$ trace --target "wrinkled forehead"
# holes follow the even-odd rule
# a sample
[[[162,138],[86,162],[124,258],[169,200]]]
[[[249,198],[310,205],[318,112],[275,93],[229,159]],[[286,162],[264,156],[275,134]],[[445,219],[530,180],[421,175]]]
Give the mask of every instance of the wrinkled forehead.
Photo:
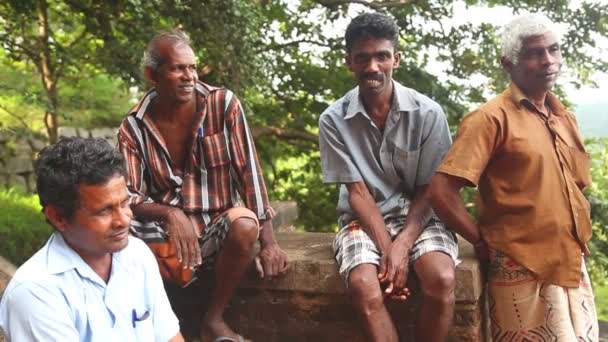
[[[533,35],[522,38],[522,45],[521,52],[524,52],[526,50],[542,48],[548,48],[556,45],[559,46],[560,44],[558,36],[552,32],[548,32],[543,34],[537,35]]]

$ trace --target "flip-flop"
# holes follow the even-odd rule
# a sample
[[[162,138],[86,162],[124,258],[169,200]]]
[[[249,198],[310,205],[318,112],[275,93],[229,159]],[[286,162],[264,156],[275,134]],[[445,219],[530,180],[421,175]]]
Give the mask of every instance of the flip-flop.
[[[214,342],[245,342],[250,340],[244,340],[242,336],[241,335],[237,335],[237,339],[236,340],[232,338],[223,336],[221,336],[215,339]]]

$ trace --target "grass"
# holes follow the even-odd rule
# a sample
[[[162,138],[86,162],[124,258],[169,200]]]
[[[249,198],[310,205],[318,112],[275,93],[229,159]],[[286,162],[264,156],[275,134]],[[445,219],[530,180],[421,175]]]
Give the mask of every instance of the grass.
[[[27,194],[13,188],[0,188],[0,228],[0,255],[17,265],[21,264],[25,261],[34,253],[41,248],[51,234],[53,229],[48,224],[42,214],[37,195]]]
[[[608,321],[608,283],[603,285],[594,287],[594,291],[596,306],[598,317],[599,320],[604,321]]]

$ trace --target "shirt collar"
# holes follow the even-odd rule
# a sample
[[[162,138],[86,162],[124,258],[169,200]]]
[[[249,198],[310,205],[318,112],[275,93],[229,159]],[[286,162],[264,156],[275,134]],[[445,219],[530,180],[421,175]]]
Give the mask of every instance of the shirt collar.
[[[512,102],[516,105],[520,110],[524,102],[531,104],[533,103],[523,92],[515,83],[511,82],[507,90],[505,91],[509,96]],[[560,116],[565,115],[568,111],[567,109],[552,92],[548,92],[545,101],[547,105],[555,115]]]
[[[134,107],[129,111],[129,114],[134,116],[141,121],[148,111],[148,107],[152,101],[157,95],[156,89],[152,88],[146,92],[146,93]],[[203,96],[197,96],[197,101],[202,101],[211,91],[219,89],[219,88],[211,86],[200,81],[197,81],[195,88],[197,92]]]
[[[399,83],[393,80],[393,89],[394,95],[391,110],[392,112],[396,108],[398,113],[411,111],[419,107],[418,103],[413,98],[407,91],[402,91],[407,89]],[[362,102],[359,91],[359,87],[355,87],[350,93],[350,101],[344,118],[349,119],[359,114],[363,115],[369,119],[369,117]]]
[[[47,254],[46,263],[47,269],[50,274],[60,274],[75,269],[81,276],[86,278],[103,286],[105,286],[105,282],[93,270],[66,242],[62,235],[58,232],[54,232],[47,244]]]

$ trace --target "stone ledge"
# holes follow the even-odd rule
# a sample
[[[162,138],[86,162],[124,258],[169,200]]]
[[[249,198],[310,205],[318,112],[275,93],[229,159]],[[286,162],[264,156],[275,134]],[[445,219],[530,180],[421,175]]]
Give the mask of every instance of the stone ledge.
[[[243,289],[258,289],[288,291],[321,294],[347,294],[342,280],[339,275],[332,248],[334,233],[276,233],[277,240],[281,246],[287,253],[290,260],[290,270],[284,277],[271,282],[259,280],[253,269],[239,287]],[[459,244],[461,262],[456,269],[456,301],[465,303],[477,303],[482,293],[483,287],[479,265],[473,254],[472,246],[460,237]]]
[[[245,336],[255,341],[273,342],[288,341],[292,342],[333,341],[364,341],[364,334],[350,304],[346,290],[338,273],[331,246],[334,237],[334,233],[276,233],[277,240],[290,258],[291,269],[285,277],[271,281],[259,280],[253,269],[249,271],[227,309],[225,316],[230,325]],[[474,342],[488,340],[487,311],[479,266],[473,255],[473,247],[460,238],[460,262],[456,271],[456,301],[454,313],[454,323],[450,330],[448,341],[453,342],[469,341]],[[175,311],[180,319],[183,333],[187,341],[197,341],[198,326],[206,305],[210,282],[208,278],[182,290],[169,286],[168,293]],[[402,342],[411,342],[418,308],[421,300],[421,292],[413,271],[407,284],[414,294],[404,304],[389,302],[388,307],[394,318],[398,317],[397,325]]]

